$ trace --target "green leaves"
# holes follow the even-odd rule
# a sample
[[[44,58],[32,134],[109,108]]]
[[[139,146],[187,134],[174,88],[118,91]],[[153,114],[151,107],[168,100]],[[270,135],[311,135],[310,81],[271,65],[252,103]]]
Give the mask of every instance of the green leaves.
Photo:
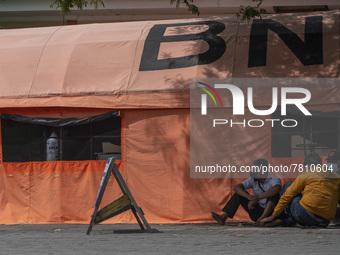
[[[197,14],[199,16],[200,13],[198,7],[196,5],[192,4],[194,0],[170,0],[170,4],[176,3],[176,8],[178,8],[180,4],[180,3],[184,3],[188,8],[189,11],[193,14]]]
[[[81,10],[89,4],[95,6],[95,8],[98,8],[99,5],[105,6],[102,0],[92,0],[88,1],[84,0],[52,0],[53,2],[50,7],[51,8],[61,9],[61,13],[64,15],[70,14],[72,10],[71,9],[71,8],[76,7],[80,10]]]
[[[80,10],[81,10],[88,5],[94,5],[96,9],[100,5],[105,7],[103,0],[50,0],[53,1],[50,7],[51,8],[61,9],[61,13],[64,15],[70,14],[72,10],[71,9],[75,7]],[[262,5],[263,0],[249,0],[258,4],[254,7],[249,5],[245,6],[241,5],[239,12],[235,15],[243,21],[247,21],[249,22],[253,19],[257,17],[261,18],[261,14],[265,14],[267,12],[263,9],[259,7]],[[177,9],[181,3],[185,4],[190,12],[198,15],[200,14],[199,10],[197,6],[193,4],[194,0],[170,0],[170,4],[176,4]]]
[[[264,0],[249,0],[253,2],[257,2],[257,4],[255,7],[248,5],[250,6],[245,6],[241,5],[239,12],[235,15],[243,21],[247,21],[249,22],[253,19],[257,17],[261,18],[261,14],[265,14],[267,10],[260,8],[260,7],[263,1]],[[178,8],[181,3],[183,3],[187,6],[189,11],[193,13],[198,15],[200,14],[199,10],[197,6],[193,4],[194,0],[170,0],[170,4],[172,4],[176,3],[176,7]]]
[[[257,17],[259,17],[261,20],[261,14],[265,14],[267,10],[260,8],[261,3],[262,5],[263,0],[252,0],[250,1],[257,2],[259,3],[254,7],[250,6],[246,6],[246,7],[242,5],[241,4],[240,11],[235,15],[243,21],[245,21],[249,22],[253,19]]]

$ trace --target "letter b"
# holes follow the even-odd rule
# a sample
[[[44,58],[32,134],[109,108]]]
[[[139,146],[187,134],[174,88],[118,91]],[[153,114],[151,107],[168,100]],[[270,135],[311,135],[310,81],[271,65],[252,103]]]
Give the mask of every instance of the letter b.
[[[146,39],[142,55],[139,71],[144,71],[159,70],[181,68],[189,67],[197,65],[203,65],[211,63],[219,59],[224,53],[226,49],[226,45],[223,39],[216,35],[224,31],[225,27],[223,23],[212,21],[205,21],[202,22],[170,24],[154,25],[151,29]],[[159,49],[162,42],[194,41],[195,40],[203,40],[207,42],[210,48],[206,52],[195,55],[180,57],[170,58],[158,60]],[[209,29],[203,32],[195,34],[164,36],[167,27],[172,27],[189,26],[192,25],[208,25]]]

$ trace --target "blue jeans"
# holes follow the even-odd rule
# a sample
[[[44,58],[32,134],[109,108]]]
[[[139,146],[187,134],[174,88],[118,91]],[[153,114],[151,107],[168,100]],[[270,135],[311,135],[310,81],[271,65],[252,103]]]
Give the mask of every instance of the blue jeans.
[[[290,203],[286,208],[287,213],[289,217],[285,221],[286,225],[290,226],[295,224],[293,223],[298,223],[304,226],[308,226],[327,227],[329,223],[329,220],[323,218],[310,212],[301,206],[300,201],[302,199],[302,195],[298,193],[298,195],[294,197]],[[286,182],[282,189],[281,194],[281,196],[292,183],[293,182]]]

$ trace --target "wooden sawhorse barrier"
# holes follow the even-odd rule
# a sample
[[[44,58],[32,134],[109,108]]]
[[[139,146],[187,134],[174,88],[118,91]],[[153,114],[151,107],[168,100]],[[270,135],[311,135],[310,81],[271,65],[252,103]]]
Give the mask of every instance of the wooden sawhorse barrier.
[[[87,231],[87,235],[89,235],[91,231],[93,226],[100,223],[121,213],[131,209],[141,229],[146,232],[153,232],[147,221],[144,216],[144,214],[141,209],[137,204],[132,195],[128,187],[119,171],[118,167],[115,163],[116,158],[108,158],[106,164],[97,197],[93,214]],[[110,177],[111,173],[112,173],[120,188],[123,194],[123,196],[98,211],[103,195]]]

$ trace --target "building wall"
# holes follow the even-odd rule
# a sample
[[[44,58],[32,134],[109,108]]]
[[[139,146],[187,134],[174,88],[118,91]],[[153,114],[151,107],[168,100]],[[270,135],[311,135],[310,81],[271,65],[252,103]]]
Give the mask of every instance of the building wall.
[[[92,6],[88,6],[81,11],[74,9],[70,15],[65,16],[61,15],[60,11],[50,7],[52,1],[40,0],[0,0],[0,26],[6,29],[19,28],[49,26],[57,26],[69,24],[79,24],[126,21],[154,20],[177,19],[197,17],[189,12],[186,6],[182,5],[178,8],[174,5],[170,5],[170,0],[104,0],[105,8],[101,6],[97,9]],[[327,0],[323,1],[315,0],[302,0],[298,1],[290,0],[284,1],[284,7],[282,1],[276,0],[267,0],[263,2],[262,6],[268,13],[285,12],[303,12],[319,10],[331,10],[340,8],[340,4],[338,0]],[[253,4],[250,0],[221,0],[217,1],[205,0],[194,0],[194,4],[198,6],[200,11],[200,17],[221,16],[233,16],[239,11],[240,5],[247,6]]]

